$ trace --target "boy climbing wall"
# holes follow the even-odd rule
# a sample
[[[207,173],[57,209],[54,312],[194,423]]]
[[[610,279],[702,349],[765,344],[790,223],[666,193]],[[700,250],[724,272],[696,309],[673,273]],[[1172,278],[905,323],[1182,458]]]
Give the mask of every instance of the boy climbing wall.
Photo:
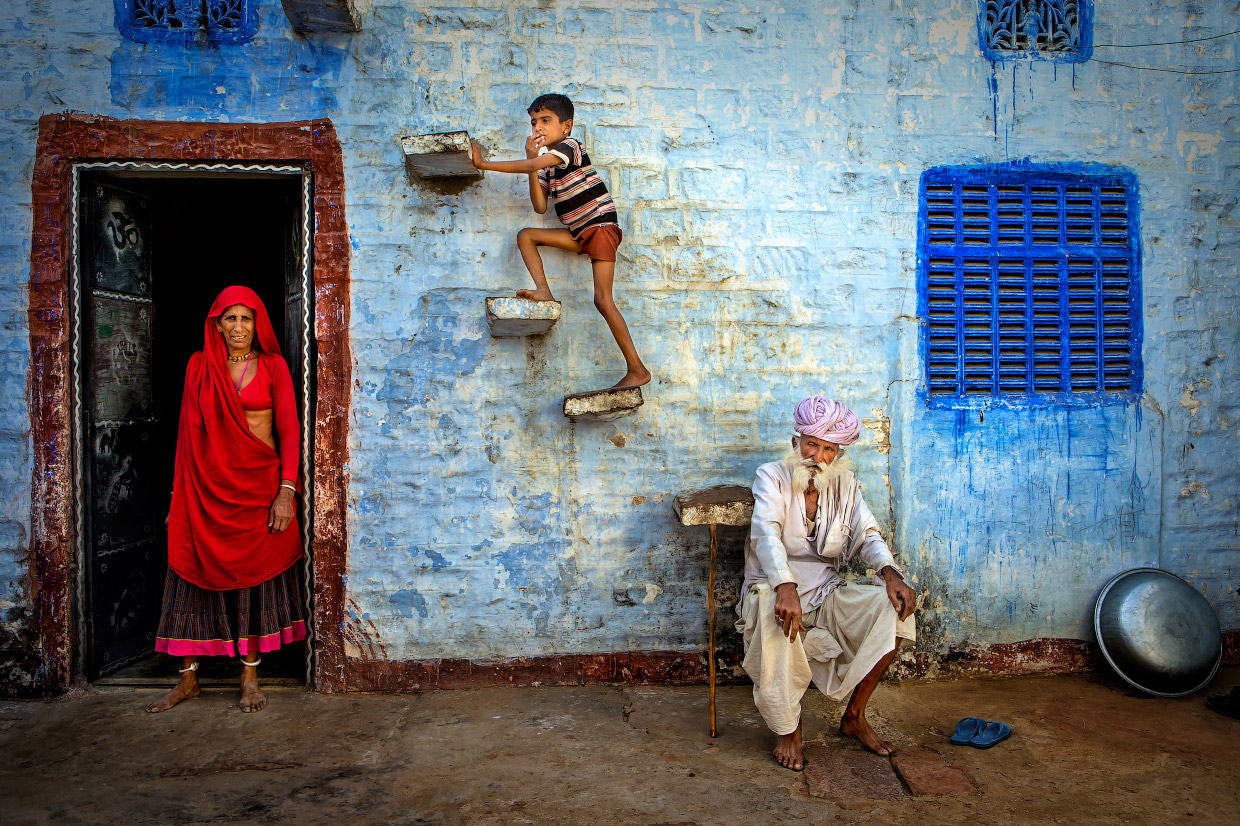
[[[548,191],[555,198],[556,212],[566,229],[526,228],[519,231],[516,243],[537,289],[517,291],[517,297],[533,300],[553,300],[538,247],[548,246],[590,256],[593,273],[595,306],[606,321],[626,361],[627,373],[613,388],[639,387],[648,383],[652,375],[640,359],[627,326],[612,296],[616,254],[621,238],[616,209],[608,191],[579,141],[570,136],[575,111],[570,99],[561,94],[546,94],[535,99],[528,109],[533,133],[525,140],[526,160],[483,161],[481,146],[472,142],[472,163],[477,169],[528,175],[530,196],[534,211],[543,215],[548,207]]]

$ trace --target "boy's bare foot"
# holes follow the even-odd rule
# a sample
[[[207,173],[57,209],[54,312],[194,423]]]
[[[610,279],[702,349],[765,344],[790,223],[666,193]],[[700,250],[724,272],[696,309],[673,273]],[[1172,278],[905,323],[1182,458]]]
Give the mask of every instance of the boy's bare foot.
[[[652,379],[652,374],[647,370],[644,369],[640,371],[630,371],[617,383],[610,389],[626,389],[639,387],[648,384]]]
[[[542,301],[553,301],[554,297],[549,289],[541,289],[535,290],[521,289],[516,292],[516,297],[529,300]]]
[[[869,750],[882,756],[891,755],[895,750],[892,744],[882,739],[878,735],[863,716],[854,717],[846,715],[841,719],[840,730],[842,734],[856,738]]]
[[[253,668],[244,668],[240,689],[240,699],[238,704],[241,711],[247,713],[262,710],[266,704],[265,697],[259,688],[258,682]]]
[[[183,674],[177,685],[161,699],[147,705],[146,710],[151,713],[156,713],[168,710],[183,700],[190,699],[199,695],[200,687],[195,672],[190,671]]]
[[[804,767],[804,760],[802,742],[802,726],[799,720],[795,731],[789,734],[778,736],[777,743],[772,756],[780,765],[793,771],[802,771]]]

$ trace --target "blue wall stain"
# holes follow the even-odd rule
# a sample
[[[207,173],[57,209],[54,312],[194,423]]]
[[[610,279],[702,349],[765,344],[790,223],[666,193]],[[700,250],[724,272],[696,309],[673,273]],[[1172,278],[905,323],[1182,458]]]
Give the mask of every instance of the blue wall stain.
[[[429,614],[425,598],[414,589],[401,589],[390,594],[388,600],[395,613],[405,617],[412,618],[415,611],[424,620]]]
[[[208,119],[250,109],[261,118],[283,113],[283,119],[291,119],[290,109],[307,117],[331,115],[338,107],[335,83],[340,77],[348,51],[332,41],[318,38],[262,38],[246,44],[169,44],[120,41],[111,53],[109,90],[112,105],[126,111],[154,111],[166,116],[191,112]]]

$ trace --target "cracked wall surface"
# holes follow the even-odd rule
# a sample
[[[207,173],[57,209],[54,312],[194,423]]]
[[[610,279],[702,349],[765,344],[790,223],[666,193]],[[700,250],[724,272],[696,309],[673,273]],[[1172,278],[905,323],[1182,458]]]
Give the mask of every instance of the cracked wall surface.
[[[919,648],[930,653],[1043,638],[1089,639],[1092,595],[1122,569],[1158,564],[1201,587],[1229,630],[1240,627],[1240,489],[1232,456],[1240,454],[1236,388],[1239,266],[1236,75],[1185,76],[1102,64],[987,63],[976,46],[976,3],[965,0],[817,3],[513,2],[369,4],[359,34],[295,35],[276,0],[259,2],[257,36],[241,46],[170,46],[129,42],[116,33],[111,0],[14,0],[0,9],[3,136],[0,311],[0,618],[7,686],[37,684],[31,605],[27,285],[33,216],[28,205],[38,116],[67,109],[120,118],[255,122],[331,118],[343,144],[351,256],[354,381],[350,445],[346,652],[363,660],[503,659],[597,652],[700,651],[705,641],[706,530],[678,527],[670,505],[677,492],[723,482],[751,482],[754,468],[784,451],[793,403],[818,390],[846,401],[866,420],[861,443],[851,452],[872,508],[925,598]],[[1145,397],[1137,403],[1088,409],[929,410],[921,398],[915,276],[918,176],[930,166],[1020,160],[1114,164],[1138,177],[1143,254]],[[586,262],[548,251],[544,259],[564,317],[542,340],[491,339],[483,300],[527,285],[513,238],[520,227],[558,225],[531,212],[524,179],[493,173],[465,188],[415,184],[406,176],[398,136],[466,129],[498,158],[519,157],[531,99],[562,90],[578,103],[577,129],[617,200],[624,237],[617,269],[617,299],[656,378],[641,409],[615,422],[568,422],[559,411],[563,395],[611,385],[624,371],[592,302]],[[1240,3],[1142,2],[1142,11],[1098,4],[1094,43],[1170,41],[1239,29]],[[1146,52],[1125,62],[1212,69],[1235,67],[1236,37]],[[724,574],[717,589],[726,649],[738,583],[741,531],[721,531]]]

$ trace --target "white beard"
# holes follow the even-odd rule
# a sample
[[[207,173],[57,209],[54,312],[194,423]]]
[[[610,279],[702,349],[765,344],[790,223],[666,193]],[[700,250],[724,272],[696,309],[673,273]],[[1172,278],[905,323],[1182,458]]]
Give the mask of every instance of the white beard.
[[[809,487],[812,481],[815,489],[822,491],[826,485],[849,470],[852,464],[841,451],[831,464],[817,463],[803,458],[798,450],[792,449],[780,460],[791,469],[793,494],[801,497]]]

